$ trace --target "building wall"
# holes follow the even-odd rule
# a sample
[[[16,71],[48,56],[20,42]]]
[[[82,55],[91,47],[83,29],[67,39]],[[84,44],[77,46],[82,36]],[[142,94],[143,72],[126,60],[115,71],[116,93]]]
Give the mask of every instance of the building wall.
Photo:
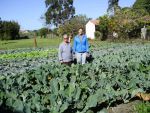
[[[93,24],[93,23],[89,21],[86,25],[86,34],[88,38],[93,39],[95,38],[95,24]]]

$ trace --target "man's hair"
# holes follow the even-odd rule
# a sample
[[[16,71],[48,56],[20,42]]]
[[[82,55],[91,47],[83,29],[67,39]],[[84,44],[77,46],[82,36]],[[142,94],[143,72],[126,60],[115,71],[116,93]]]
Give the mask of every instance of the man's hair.
[[[68,38],[68,35],[67,34],[63,34],[63,39],[66,35]]]

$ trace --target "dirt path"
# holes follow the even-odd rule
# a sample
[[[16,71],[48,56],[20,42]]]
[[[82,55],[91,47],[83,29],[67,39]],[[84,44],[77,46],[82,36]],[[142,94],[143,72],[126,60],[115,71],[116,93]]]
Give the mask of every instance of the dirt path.
[[[136,113],[135,110],[135,105],[139,104],[141,101],[139,100],[135,100],[135,101],[125,104],[121,104],[115,107],[112,107],[110,108],[108,113]]]

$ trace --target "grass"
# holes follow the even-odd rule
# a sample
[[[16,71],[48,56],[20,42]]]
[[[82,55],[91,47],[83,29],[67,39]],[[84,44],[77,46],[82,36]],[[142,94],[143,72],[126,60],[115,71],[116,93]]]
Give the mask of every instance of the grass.
[[[0,41],[0,50],[16,49],[19,48],[30,48],[34,47],[34,39],[23,39],[19,40],[14,40],[4,41]],[[48,38],[43,39],[45,38],[40,39],[42,38],[38,38],[36,39],[37,41],[37,47],[43,47],[54,46],[58,46],[59,44],[62,40],[61,38],[52,38],[54,39]]]
[[[143,102],[135,106],[135,108],[137,112],[138,113],[150,113],[150,103],[148,102]]]
[[[11,49],[24,48],[30,48],[34,47],[34,39],[32,38],[30,39],[25,39],[17,40],[1,41],[0,39],[0,50],[7,50]],[[37,41],[37,47],[58,47],[61,42],[62,42],[62,38],[57,38],[59,37],[53,38],[39,38],[38,36]],[[107,40],[109,41],[92,40],[89,41],[91,45],[99,44],[104,45],[109,43],[112,41]],[[141,40],[130,40],[123,43],[148,43],[150,42],[148,41],[144,41],[144,42]],[[112,42],[113,43],[121,43],[123,42],[118,41],[120,42]],[[73,41],[72,42],[73,44]]]
[[[0,50],[7,50],[11,49],[24,48],[30,48],[34,47],[34,40],[33,38],[31,39],[27,39],[15,40],[1,41],[0,39]],[[46,47],[50,46],[51,48],[51,46],[58,47],[59,45],[62,41],[62,39],[57,37],[58,38],[39,38],[39,37],[35,40],[37,40],[37,47]],[[101,42],[98,40],[94,40],[89,42],[91,43],[89,44],[95,44],[100,42],[102,44],[107,42]],[[73,41],[72,39],[72,43],[73,45]]]

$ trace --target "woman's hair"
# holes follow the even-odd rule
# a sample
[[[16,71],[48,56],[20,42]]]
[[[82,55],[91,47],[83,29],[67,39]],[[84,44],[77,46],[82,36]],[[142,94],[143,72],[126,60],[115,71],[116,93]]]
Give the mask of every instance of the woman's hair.
[[[82,29],[84,31],[83,27],[80,27],[78,30]]]
[[[82,27],[81,26],[78,30],[78,32],[81,28],[84,35],[85,32],[85,29]]]

